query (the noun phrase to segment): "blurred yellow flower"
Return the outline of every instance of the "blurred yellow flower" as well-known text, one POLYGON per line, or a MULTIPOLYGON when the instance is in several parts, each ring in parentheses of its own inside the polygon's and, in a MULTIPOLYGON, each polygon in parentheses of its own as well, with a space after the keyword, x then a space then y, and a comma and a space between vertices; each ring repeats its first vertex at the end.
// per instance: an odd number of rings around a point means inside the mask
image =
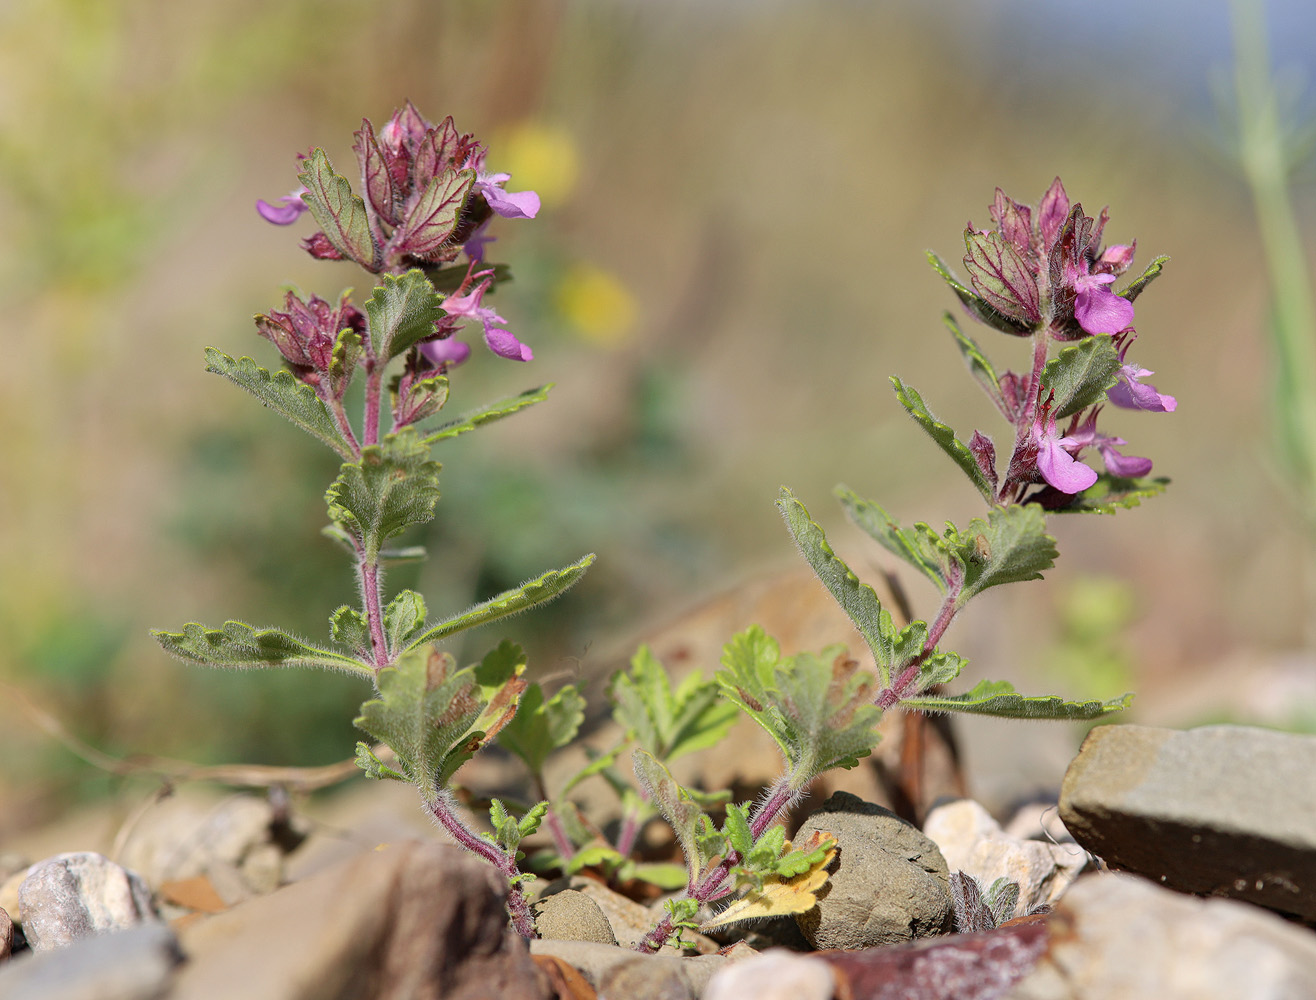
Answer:
POLYGON ((557 308, 581 339, 600 347, 618 346, 629 338, 636 319, 637 307, 634 297, 615 275, 589 264, 577 263, 568 269, 558 286, 555 296, 557 308))
POLYGON ((493 168, 512 174, 514 190, 535 190, 544 205, 552 207, 565 202, 575 188, 579 174, 579 159, 575 143, 565 130, 539 122, 527 121, 513 127, 493 148, 498 149, 497 162, 492 164, 493 168))

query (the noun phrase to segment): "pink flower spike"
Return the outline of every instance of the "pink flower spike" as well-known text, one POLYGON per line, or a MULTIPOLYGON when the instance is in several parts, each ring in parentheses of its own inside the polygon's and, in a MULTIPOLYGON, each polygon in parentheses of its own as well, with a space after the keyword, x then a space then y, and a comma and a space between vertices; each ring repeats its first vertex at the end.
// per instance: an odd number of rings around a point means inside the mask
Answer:
POLYGON ((1107 400, 1117 406, 1127 409, 1135 409, 1156 412, 1174 412, 1177 407, 1177 401, 1175 397, 1159 393, 1153 385, 1140 383, 1143 377, 1151 375, 1152 371, 1133 365, 1124 365, 1121 370, 1117 384, 1107 391, 1107 400))
POLYGON ((482 193, 492 210, 501 217, 512 219, 534 219, 540 208, 540 197, 533 191, 509 193, 501 186, 510 179, 510 174, 504 173, 487 174, 479 173, 474 189, 482 193))
POLYGON ((1033 428, 1033 437, 1037 450, 1037 468, 1043 479, 1054 488, 1066 494, 1077 494, 1093 485, 1098 479, 1097 473, 1089 467, 1078 461, 1066 449, 1066 445, 1078 450, 1086 442, 1079 438, 1057 437, 1055 417, 1048 417, 1045 433, 1039 425, 1033 428))
POLYGON ((454 338, 420 343, 420 350, 423 356, 436 366, 441 365, 455 366, 462 363, 469 357, 471 350, 470 346, 465 343, 454 338))
POLYGON ((1125 443, 1120 439, 1098 439, 1097 446, 1108 472, 1117 477, 1135 479, 1148 475, 1154 464, 1150 458, 1122 455, 1114 445, 1125 443))
POLYGON ((1080 275, 1073 281, 1077 294, 1074 306, 1074 315, 1082 329, 1089 334, 1114 334, 1128 328, 1133 323, 1134 309, 1132 303, 1108 290, 1105 286, 1115 281, 1115 276, 1111 274, 1080 275))
POLYGON ((302 197, 306 192, 305 187, 300 187, 272 204, 263 200, 256 201, 256 208, 259 214, 267 221, 273 224, 283 226, 289 225, 296 221, 308 208, 302 197))
POLYGON ((528 346, 523 344, 508 330, 495 327, 485 324, 484 338, 487 345, 495 354, 511 360, 526 361, 532 361, 534 356, 532 351, 528 346))

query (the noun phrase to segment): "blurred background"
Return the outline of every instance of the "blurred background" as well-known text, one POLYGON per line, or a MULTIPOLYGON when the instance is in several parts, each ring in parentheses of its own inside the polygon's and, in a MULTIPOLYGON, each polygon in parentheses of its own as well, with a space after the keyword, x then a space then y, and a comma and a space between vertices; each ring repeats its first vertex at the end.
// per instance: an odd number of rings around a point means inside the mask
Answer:
MULTIPOLYGON (((389 583, 423 590, 434 613, 449 613, 594 550, 597 566, 570 595, 501 629, 527 645, 536 677, 587 678, 614 669, 640 636, 666 634, 710 602, 800 566, 772 502, 787 483, 862 569, 891 564, 845 523, 829 491, 842 480, 904 520, 965 521, 980 513, 978 497, 896 405, 886 376, 899 373, 963 436, 1001 426, 964 371, 939 318, 954 300, 925 262, 930 248, 958 267, 966 219, 986 226, 994 187, 1032 204, 1057 174, 1090 214, 1110 204, 1109 242, 1138 241, 1138 270, 1160 252, 1174 259, 1139 305, 1136 358, 1179 403, 1177 414, 1108 414, 1110 426, 1174 482, 1165 496, 1114 518, 1051 519, 1063 558, 1046 582, 994 592, 965 614, 950 643, 974 660, 965 678, 999 677, 1078 698, 1141 692, 1130 720, 1179 726, 1223 719, 1316 729, 1310 535, 1277 438, 1266 260, 1235 144, 1230 10, 1224 0, 1089 4, 1059 0, 487 0, 472 2, 321 0, 8 0, 0 6, 0 345, 0 754, 0 835, 117 786, 33 726, 15 691, 44 707, 80 738, 108 752, 278 764, 324 764, 351 755, 357 680, 302 672, 218 674, 168 660, 147 629, 238 618, 327 639, 327 613, 356 596, 336 549, 318 536, 334 456, 202 367, 206 345, 276 364, 249 318, 278 304, 285 284, 328 297, 363 278, 352 266, 311 261, 296 244, 311 228, 266 226, 251 206, 295 187, 294 154, 321 144, 344 174, 355 173, 350 137, 364 115, 379 124, 408 96, 433 121, 448 115, 491 145, 490 166, 543 196, 537 221, 497 223, 491 257, 514 268, 495 305, 537 358, 525 367, 480 352, 454 375, 451 406, 459 410, 551 380, 558 386, 545 405, 445 446, 444 495, 423 566, 394 572, 389 583)), ((1290 121, 1312 121, 1304 75, 1316 61, 1316 6, 1271 2, 1266 23, 1290 121)), ((1298 156, 1292 218, 1309 238, 1316 223, 1316 176, 1298 156)), ((999 367, 1024 364, 1019 343, 973 330, 999 367)), ((910 584, 915 610, 928 614, 932 595, 910 584)), ((469 635, 471 653, 499 637, 469 635)))

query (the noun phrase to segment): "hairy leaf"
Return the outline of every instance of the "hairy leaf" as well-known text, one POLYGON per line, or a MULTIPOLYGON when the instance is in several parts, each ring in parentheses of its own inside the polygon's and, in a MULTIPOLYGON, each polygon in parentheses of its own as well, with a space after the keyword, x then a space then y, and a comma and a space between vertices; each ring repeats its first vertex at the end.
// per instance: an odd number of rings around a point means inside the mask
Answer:
POLYGON ((522 759, 533 774, 541 774, 546 760, 553 751, 565 746, 574 739, 584 719, 585 700, 573 685, 566 685, 547 701, 539 684, 531 683, 521 698, 520 707, 516 715, 499 734, 498 743, 522 759))
POLYGON ((1036 506, 1031 504, 992 508, 987 519, 973 518, 966 533, 959 534, 959 552, 965 567, 965 577, 959 600, 960 607, 974 596, 993 586, 1042 578, 1043 572, 1053 566, 1058 554, 1054 538, 1047 535, 1044 516, 1036 506))
POLYGON ((872 588, 861 582, 844 562, 832 550, 821 527, 811 519, 805 506, 783 487, 776 502, 800 550, 816 574, 859 631, 873 653, 880 671, 889 668, 892 656, 891 643, 895 630, 889 614, 882 606, 872 588))
POLYGON ((366 776, 378 780, 390 780, 407 781, 406 777, 381 761, 369 744, 359 741, 356 745, 355 764, 364 771, 366 776))
POLYGON ((223 376, 255 396, 265 405, 324 443, 345 459, 353 460, 353 452, 325 405, 310 386, 297 380, 289 371, 281 370, 272 374, 249 357, 235 359, 212 347, 205 348, 207 362, 206 371, 223 376))
POLYGON ((1083 720, 1096 718, 1128 708, 1133 698, 1131 694, 1107 701, 1068 702, 1058 696, 1025 696, 1020 694, 1007 682, 980 681, 970 692, 957 695, 937 695, 921 694, 901 700, 901 707, 927 712, 955 712, 1021 719, 1083 720))
POLYGON ((396 595, 383 611, 383 621, 388 650, 391 656, 396 657, 410 645, 409 640, 425 623, 426 607, 423 597, 415 591, 403 590, 396 595))
POLYGON ((433 257, 440 253, 456 227, 459 215, 475 180, 475 172, 470 169, 454 172, 446 172, 434 177, 394 236, 394 246, 400 251, 422 259, 433 257))
POLYGON ((1161 274, 1164 264, 1170 260, 1169 256, 1162 255, 1155 258, 1148 266, 1141 275, 1118 294, 1129 301, 1134 301, 1151 282, 1161 274))
POLYGON ((1051 413, 1058 418, 1067 417, 1102 400, 1106 391, 1117 382, 1122 363, 1109 335, 1097 335, 1088 337, 1061 351, 1057 357, 1048 362, 1042 372, 1041 381, 1043 389, 1055 392, 1051 413))
POLYGON ((385 274, 363 307, 368 317, 372 347, 379 358, 386 360, 402 354, 423 338, 434 334, 436 322, 442 318, 441 298, 421 269, 413 269, 400 276, 385 274))
POLYGON ((1037 284, 1020 252, 999 233, 994 231, 984 234, 967 228, 964 235, 967 253, 963 260, 974 288, 997 311, 1012 321, 1034 328, 1041 322, 1041 316, 1037 284))
POLYGON ((927 257, 932 267, 943 279, 959 299, 969 313, 982 322, 1000 332, 1016 336, 1027 336, 1032 331, 1029 326, 997 311, 985 300, 963 285, 955 278, 942 260, 934 253, 929 251, 927 257))
POLYGON ((949 426, 938 421, 926 407, 916 390, 903 384, 899 378, 892 376, 891 381, 895 389, 898 400, 939 446, 961 469, 984 498, 990 503, 995 500, 993 486, 986 478, 969 448, 959 440, 949 426))
POLYGON ((344 605, 338 608, 330 618, 332 641, 349 649, 364 657, 370 653, 372 645, 369 623, 364 615, 349 606, 344 605))
POLYGON ((678 783, 664 765, 644 750, 636 749, 632 756, 636 776, 676 835, 685 857, 689 886, 695 886, 714 852, 707 851, 710 820, 684 787, 678 783))
POLYGON ((544 400, 555 384, 550 383, 545 385, 496 402, 469 412, 456 419, 437 428, 422 432, 424 445, 429 445, 463 434, 485 424, 498 420, 544 400))
POLYGON ((912 530, 902 529, 879 504, 860 497, 843 485, 834 489, 834 494, 841 503, 851 520, 891 553, 904 560, 928 577, 944 595, 947 588, 947 568, 949 561, 959 558, 926 523, 916 523, 912 530))
POLYGON ((346 178, 336 173, 323 149, 316 148, 304 162, 298 178, 307 191, 303 198, 315 220, 335 249, 368 270, 377 271, 380 265, 380 255, 370 230, 365 204, 361 198, 354 195, 346 178))
POLYGON ((1063 505, 1047 508, 1053 513, 1088 513, 1113 514, 1122 509, 1129 509, 1139 506, 1142 500, 1163 493, 1171 480, 1162 477, 1133 480, 1115 477, 1102 472, 1094 485, 1073 498, 1065 497, 1057 498, 1063 505))
POLYGON ((786 867, 791 873, 775 873, 762 878, 759 884, 700 926, 701 932, 750 919, 758 919, 805 912, 817 906, 817 892, 827 881, 826 869, 836 855, 835 841, 824 841, 831 846, 818 848, 812 851, 792 851, 786 867))
POLYGON ((640 746, 662 761, 669 762, 688 753, 711 746, 723 738, 739 716, 736 707, 723 700, 716 681, 704 681, 697 671, 689 673, 673 692, 667 672, 646 646, 642 646, 632 658, 629 671, 616 673, 609 684, 609 696, 614 706, 613 717, 640 746))
POLYGON ((239 621, 228 621, 219 629, 209 629, 199 623, 188 623, 177 633, 155 630, 151 633, 166 651, 183 659, 218 667, 317 666, 374 674, 371 668, 341 653, 312 646, 278 629, 258 629, 239 621))
POLYGON ((546 572, 514 589, 505 592, 489 600, 476 605, 464 613, 429 627, 424 632, 410 640, 411 646, 427 642, 435 642, 454 634, 510 616, 554 598, 576 583, 596 558, 591 553, 570 566, 546 572))
POLYGON ((430 520, 439 497, 438 478, 441 464, 430 459, 428 449, 418 441, 412 428, 386 436, 383 444, 363 447, 359 461, 343 463, 338 476, 325 493, 330 518, 355 538, 368 562, 377 561, 383 542, 409 527, 430 520))

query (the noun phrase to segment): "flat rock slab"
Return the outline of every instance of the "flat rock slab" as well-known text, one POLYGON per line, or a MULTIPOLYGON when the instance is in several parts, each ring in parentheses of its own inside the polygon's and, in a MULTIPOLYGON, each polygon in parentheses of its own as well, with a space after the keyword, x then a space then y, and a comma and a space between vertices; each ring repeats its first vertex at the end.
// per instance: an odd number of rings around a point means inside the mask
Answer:
POLYGON ((169 995, 170 1000, 345 1000, 367 997, 377 1000, 547 1000, 552 994, 547 977, 536 968, 523 941, 510 930, 504 905, 506 886, 489 866, 452 846, 406 842, 363 854, 306 879, 185 928, 179 937, 188 960, 169 995))
POLYGON ((182 960, 174 933, 163 923, 149 922, 128 929, 83 937, 58 950, 22 954, 0 965, 0 996, 7 1000, 156 1000, 165 995, 176 967, 182 960))
POLYGON ((1060 799, 1061 819, 1079 843, 1113 867, 1133 871, 1180 891, 1237 898, 1316 922, 1316 738, 1250 727, 1220 725, 1183 731, 1128 725, 1098 727, 1091 732, 1066 773, 1060 799))

